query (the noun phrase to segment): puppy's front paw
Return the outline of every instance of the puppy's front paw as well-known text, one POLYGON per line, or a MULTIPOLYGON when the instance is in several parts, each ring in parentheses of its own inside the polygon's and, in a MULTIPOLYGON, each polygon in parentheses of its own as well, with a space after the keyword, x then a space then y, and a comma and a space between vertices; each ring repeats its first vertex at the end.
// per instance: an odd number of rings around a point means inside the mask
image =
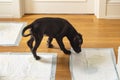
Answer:
POLYGON ((72 52, 68 50, 64 52, 65 54, 70 55, 71 53, 72 52))
POLYGON ((40 60, 41 58, 38 56, 35 57, 36 60, 40 60))

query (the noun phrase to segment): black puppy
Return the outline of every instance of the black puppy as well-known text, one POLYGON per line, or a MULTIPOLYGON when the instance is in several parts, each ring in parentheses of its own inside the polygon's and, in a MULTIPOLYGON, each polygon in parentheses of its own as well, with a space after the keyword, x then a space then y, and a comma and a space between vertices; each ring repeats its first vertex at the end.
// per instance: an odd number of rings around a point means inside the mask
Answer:
POLYGON ((25 37, 32 35, 31 36, 30 41, 29 39, 27 43, 32 52, 34 57, 35 57, 36 60, 39 60, 40 58, 36 53, 37 49, 39 46, 44 35, 45 35, 49 36, 48 41, 47 40, 48 46, 49 48, 54 46, 51 43, 53 39, 54 38, 55 38, 61 49, 66 54, 71 54, 71 52, 65 48, 65 47, 62 40, 64 36, 65 37, 66 36, 70 42, 71 45, 75 52, 79 53, 81 50, 81 46, 83 42, 82 35, 76 31, 73 27, 67 20, 60 18, 54 18, 47 17, 43 18, 40 18, 36 20, 32 23, 24 28, 22 32, 22 36, 25 37), (27 30, 30 29, 30 33, 28 34, 24 34, 26 30, 27 30), (34 47, 33 45, 33 41, 35 41, 34 47))

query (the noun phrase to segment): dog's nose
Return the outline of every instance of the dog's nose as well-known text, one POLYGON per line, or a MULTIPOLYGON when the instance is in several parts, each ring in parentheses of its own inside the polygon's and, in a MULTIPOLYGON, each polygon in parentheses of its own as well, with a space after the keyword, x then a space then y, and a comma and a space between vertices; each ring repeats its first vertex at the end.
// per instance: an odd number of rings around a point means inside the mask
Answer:
POLYGON ((77 49, 79 50, 75 51, 79 54, 81 51, 81 49, 77 49))

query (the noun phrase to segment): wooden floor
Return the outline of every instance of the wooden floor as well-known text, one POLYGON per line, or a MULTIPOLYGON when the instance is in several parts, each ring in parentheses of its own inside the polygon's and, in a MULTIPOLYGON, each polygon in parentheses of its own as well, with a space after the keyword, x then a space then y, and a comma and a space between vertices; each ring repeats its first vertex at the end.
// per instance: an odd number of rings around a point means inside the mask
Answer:
MULTIPOLYGON (((114 20, 106 19, 95 19, 97 18, 93 15, 25 15, 23 18, 19 19, 0 19, 0 21, 10 21, 27 22, 29 24, 35 20, 35 19, 43 17, 59 17, 67 19, 76 29, 79 32, 83 35, 84 42, 82 46, 84 48, 114 48, 115 54, 117 60, 117 53, 118 48, 120 45, 120 19, 118 20, 112 19, 114 20)), ((58 54, 57 64, 56 79, 57 80, 71 80, 71 77, 69 67, 69 56, 64 54, 59 48, 59 47, 55 40, 54 39, 53 43, 55 47, 56 48, 50 49, 49 50, 46 46, 46 41, 47 37, 44 37, 44 39, 38 50, 38 52, 54 52, 58 54)), ((17 47, 4 47, 0 46, 0 52, 12 51, 13 52, 28 52, 30 51, 26 44, 26 43, 29 38, 29 37, 27 38, 22 38, 20 45, 17 47)), ((69 41, 65 38, 64 37, 64 42, 66 46, 67 49, 69 49, 72 47, 69 45, 69 41)))

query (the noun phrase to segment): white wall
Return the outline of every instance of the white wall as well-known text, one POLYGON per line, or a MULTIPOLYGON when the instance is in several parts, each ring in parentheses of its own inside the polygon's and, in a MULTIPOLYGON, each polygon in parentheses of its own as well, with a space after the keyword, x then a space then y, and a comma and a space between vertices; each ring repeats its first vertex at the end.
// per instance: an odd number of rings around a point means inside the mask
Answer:
POLYGON ((107 1, 106 14, 106 18, 116 18, 114 19, 119 18, 120 20, 120 0, 109 0, 107 1))
POLYGON ((12 17, 12 0, 0 0, 0 17, 3 18, 7 18, 12 17))
POLYGON ((33 0, 36 1, 87 1, 85 0, 33 0))
POLYGON ((44 14, 44 13, 47 14, 45 13, 52 14, 93 14, 94 12, 94 0, 90 1, 92 0, 25 0, 25 13, 31 13, 35 14, 33 13, 41 14, 39 13, 44 14))
POLYGON ((120 19, 120 0, 96 0, 95 3, 95 11, 94 9, 96 17, 99 18, 105 18, 116 19, 120 19))
MULTIPOLYGON (((97 18, 115 18, 120 19, 120 0, 95 0, 95 3, 94 8, 95 8, 93 13, 95 14, 97 18)), ((24 1, 27 1, 25 0, 0 0, 0 18, 18 18, 22 17, 22 14, 23 16, 25 12, 24 10, 25 6, 24 5, 24 1)), ((76 6, 80 6, 80 4, 74 5, 74 3, 72 3, 72 7, 75 13, 77 11, 76 6)), ((41 1, 42 0, 34 0, 36 3, 35 2, 36 6, 35 4, 36 8, 38 3, 37 2, 41 1)), ((65 8, 66 10, 66 5, 62 4, 64 10, 65 8)), ((68 11, 68 13, 72 13, 70 9, 66 11, 68 11)), ((55 5, 58 6, 59 6, 57 2, 55 5)), ((83 5, 83 11, 85 7, 83 5)), ((84 0, 79 0, 80 1, 86 1, 84 0)), ((72 1, 70 0, 65 0, 68 1, 72 1)), ((71 3, 67 4, 70 5, 71 5, 71 3)), ((45 1, 49 1, 51 0, 47 0, 45 1)), ((58 0, 56 1, 60 1, 62 0, 58 0)), ((92 12, 92 10, 90 7, 89 10, 90 8, 92 12)), ((78 10, 81 11, 82 13, 82 10, 78 10)), ((75 1, 79 1, 77 0, 75 0, 75 1)), ((60 2, 59 4, 61 5, 60 2)), ((30 8, 29 11, 31 10, 30 8)), ((57 0, 53 0, 55 1, 57 0)), ((47 7, 49 7, 48 5, 47 7)), ((42 4, 41 5, 42 7, 42 4)))
POLYGON ((24 13, 22 7, 22 3, 21 2, 25 0, 0 0, 0 18, 20 18, 23 14, 24 13))
POLYGON ((14 0, 0 0, 0 2, 12 2, 14 0))
POLYGON ((95 0, 95 4, 94 13, 95 14, 97 18, 104 18, 106 15, 106 0, 95 0))

